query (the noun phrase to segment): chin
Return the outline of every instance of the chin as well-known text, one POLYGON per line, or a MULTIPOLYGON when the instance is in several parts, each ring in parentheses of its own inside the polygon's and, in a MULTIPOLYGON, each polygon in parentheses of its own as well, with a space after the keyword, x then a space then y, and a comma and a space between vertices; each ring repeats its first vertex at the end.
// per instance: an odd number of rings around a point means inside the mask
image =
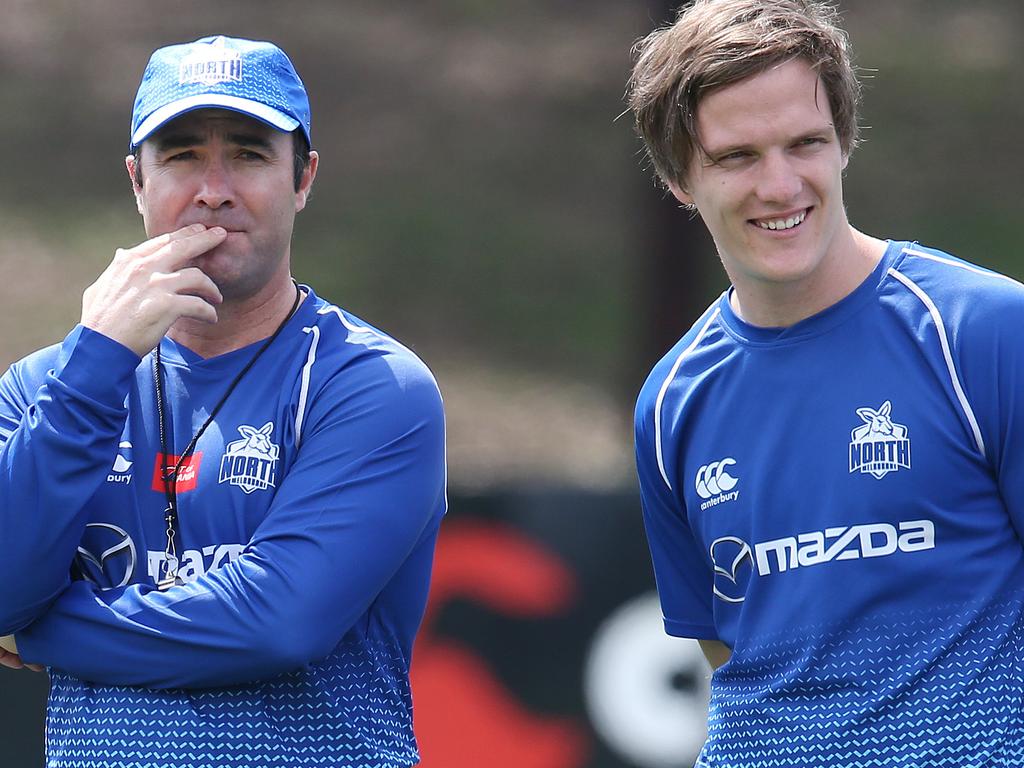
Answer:
POLYGON ((793 253, 789 258, 784 255, 760 259, 746 265, 745 273, 758 282, 780 285, 798 283, 815 274, 820 263, 808 261, 806 252, 802 253, 793 253))
POLYGON ((225 301, 234 301, 247 298, 255 292, 247 281, 241 279, 236 275, 211 277, 220 291, 222 296, 225 301))

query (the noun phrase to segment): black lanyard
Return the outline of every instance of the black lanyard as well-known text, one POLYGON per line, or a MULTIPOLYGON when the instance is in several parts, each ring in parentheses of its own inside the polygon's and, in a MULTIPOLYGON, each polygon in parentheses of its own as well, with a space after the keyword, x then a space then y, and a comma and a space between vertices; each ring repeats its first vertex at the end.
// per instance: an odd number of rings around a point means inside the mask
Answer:
POLYGON ((159 343, 154 351, 152 367, 159 424, 159 433, 162 456, 160 472, 167 504, 164 514, 167 527, 167 541, 163 566, 165 575, 157 581, 158 590, 164 591, 177 584, 183 583, 178 577, 177 559, 174 540, 178 522, 176 488, 178 474, 187 459, 194 451, 198 441, 241 380, 278 336, 295 313, 301 300, 301 291, 295 283, 296 296, 290 311, 270 337, 266 340, 240 372, 236 376, 202 425, 179 456, 173 468, 168 470, 166 463, 169 457, 167 440, 168 430, 165 421, 165 413, 161 357, 159 343))

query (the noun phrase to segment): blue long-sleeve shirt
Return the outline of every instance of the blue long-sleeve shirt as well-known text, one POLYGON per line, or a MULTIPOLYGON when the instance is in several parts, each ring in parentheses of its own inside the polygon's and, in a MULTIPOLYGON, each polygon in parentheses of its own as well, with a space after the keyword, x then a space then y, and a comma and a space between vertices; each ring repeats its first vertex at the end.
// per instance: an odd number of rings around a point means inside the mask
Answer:
MULTIPOLYGON (((1 631, 15 631, 23 659, 50 665, 53 681, 48 714, 48 765, 153 764, 187 755, 191 765, 317 765, 359 765, 406 766, 418 760, 412 729, 407 666, 427 595, 434 541, 445 506, 444 427, 440 395, 428 370, 409 350, 311 293, 226 402, 179 475, 177 553, 182 585, 160 593, 154 585, 164 569, 166 499, 158 475, 162 462, 152 362, 87 329, 78 328, 62 343, 15 364, 0 383, 0 576, 7 577, 0 607, 1 631)), ((206 361, 166 338, 161 345, 170 455, 182 450, 260 343, 206 361)))

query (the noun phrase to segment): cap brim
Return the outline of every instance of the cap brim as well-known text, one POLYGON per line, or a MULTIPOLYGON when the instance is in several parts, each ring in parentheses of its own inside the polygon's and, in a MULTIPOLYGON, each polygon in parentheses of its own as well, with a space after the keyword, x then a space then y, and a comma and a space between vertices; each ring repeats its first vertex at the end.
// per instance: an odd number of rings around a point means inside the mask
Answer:
POLYGON ((300 122, 287 114, 261 103, 225 94, 202 94, 174 101, 156 110, 145 119, 132 134, 131 143, 136 146, 169 121, 187 112, 202 108, 222 108, 250 115, 282 131, 291 132, 300 126, 300 122))

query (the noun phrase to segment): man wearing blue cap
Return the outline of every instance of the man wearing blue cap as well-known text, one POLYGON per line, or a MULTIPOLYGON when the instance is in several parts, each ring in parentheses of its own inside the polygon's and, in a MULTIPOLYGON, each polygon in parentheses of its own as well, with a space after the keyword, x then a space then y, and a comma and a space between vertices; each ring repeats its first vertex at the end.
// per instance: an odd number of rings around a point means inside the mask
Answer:
POLYGON ((47 725, 48 766, 118 765, 289 766, 410 766, 419 761, 412 725, 408 669, 413 639, 423 613, 437 528, 445 510, 444 424, 440 396, 430 372, 407 348, 291 279, 290 244, 295 214, 305 205, 319 162, 310 145, 310 112, 305 89, 285 53, 270 43, 213 36, 153 53, 135 101, 127 166, 149 240, 118 251, 109 267, 85 293, 81 323, 64 340, 13 365, 0 385, 0 663, 47 665, 52 678, 47 725))

